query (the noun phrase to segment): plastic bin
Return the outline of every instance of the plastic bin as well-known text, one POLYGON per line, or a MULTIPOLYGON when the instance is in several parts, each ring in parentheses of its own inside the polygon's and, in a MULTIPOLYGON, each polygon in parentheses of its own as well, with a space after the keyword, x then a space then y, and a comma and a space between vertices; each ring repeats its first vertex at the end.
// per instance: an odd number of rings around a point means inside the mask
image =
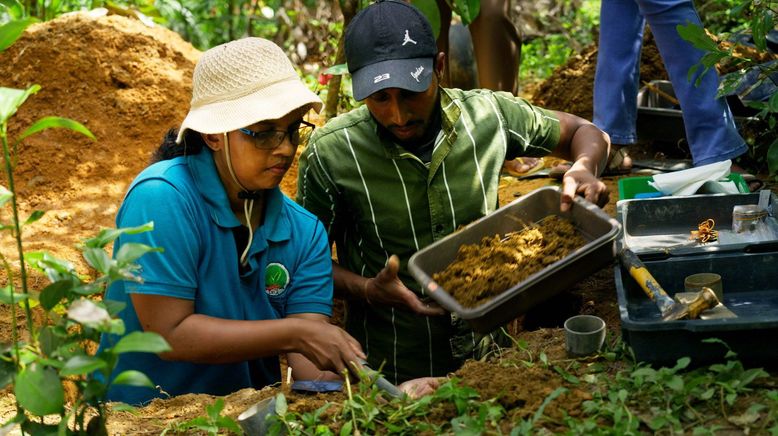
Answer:
POLYGON ((778 249, 778 198, 767 190, 759 193, 702 195, 623 200, 617 202, 617 217, 623 228, 623 234, 619 241, 619 250, 624 246, 628 247, 637 254, 651 253, 660 256, 693 254, 702 252, 771 250, 778 249), (766 220, 770 232, 758 236, 739 234, 732 231, 732 217, 734 205, 759 204, 760 195, 768 195, 767 207, 768 213, 766 220), (690 231, 697 230, 698 224, 707 219, 713 219, 715 223, 714 229, 718 231, 718 241, 700 244, 690 239, 690 231))
POLYGON ((727 349, 722 344, 701 342, 706 339, 717 338, 723 341, 738 354, 738 358, 750 365, 775 367, 778 363, 778 349, 772 342, 778 333, 778 267, 778 252, 760 253, 730 252, 676 257, 655 261, 643 258, 643 262, 651 273, 670 295, 684 290, 684 277, 701 272, 712 272, 722 275, 724 305, 736 314, 738 318, 698 320, 662 321, 659 310, 622 266, 615 266, 615 280, 621 321, 622 339, 632 347, 637 360, 663 365, 673 365, 679 357, 690 356, 693 365, 702 365, 724 360, 727 349))
POLYGON ((595 205, 577 196, 570 211, 563 214, 559 210, 561 195, 558 187, 542 187, 524 196, 415 253, 409 260, 409 271, 431 297, 447 310, 456 314, 468 322, 476 332, 489 332, 520 315, 539 303, 568 288, 610 263, 615 256, 614 243, 621 225, 595 205), (460 245, 479 243, 484 236, 502 235, 520 229, 521 223, 537 222, 549 215, 558 215, 570 220, 587 242, 564 258, 533 274, 482 305, 472 308, 465 308, 432 279, 432 275, 444 269, 455 260, 460 245))
MULTIPOLYGON (((633 199, 642 195, 647 198, 652 197, 659 197, 663 195, 648 183, 653 180, 653 176, 641 176, 639 177, 630 177, 618 179, 619 200, 633 199)), ((725 179, 734 182, 737 187, 739 192, 744 193, 748 193, 749 189, 747 184, 740 173, 730 173, 725 179)))

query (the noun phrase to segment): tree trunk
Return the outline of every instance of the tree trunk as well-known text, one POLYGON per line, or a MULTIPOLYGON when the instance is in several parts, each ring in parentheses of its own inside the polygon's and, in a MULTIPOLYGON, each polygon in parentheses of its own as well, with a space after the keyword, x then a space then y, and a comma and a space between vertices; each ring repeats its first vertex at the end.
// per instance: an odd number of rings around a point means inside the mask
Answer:
MULTIPOLYGON (((342 64, 346 62, 345 57, 345 30, 351 20, 356 13, 358 8, 358 0, 340 0, 339 3, 344 20, 343 29, 338 44, 334 65, 342 64)), ((328 84, 328 93, 324 111, 325 121, 337 116, 340 98, 340 92, 342 80, 342 75, 334 75, 328 84)))

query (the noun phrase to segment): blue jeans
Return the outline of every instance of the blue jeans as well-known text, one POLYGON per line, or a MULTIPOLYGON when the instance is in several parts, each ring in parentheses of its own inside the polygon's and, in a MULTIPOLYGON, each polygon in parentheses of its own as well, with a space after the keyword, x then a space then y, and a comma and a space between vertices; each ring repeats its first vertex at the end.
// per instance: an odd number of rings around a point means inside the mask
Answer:
POLYGON ((731 112, 724 98, 716 98, 719 79, 715 71, 709 71, 703 76, 699 86, 693 85, 700 73, 699 70, 691 81, 687 79, 689 69, 702 58, 703 52, 697 49, 678 35, 676 26, 690 23, 703 26, 691 0, 601 0, 599 48, 594 87, 594 124, 609 134, 614 144, 630 144, 636 142, 637 95, 639 83, 639 64, 644 25, 648 21, 681 107, 688 141, 695 166, 727 160, 747 152, 747 145, 737 131, 731 112))

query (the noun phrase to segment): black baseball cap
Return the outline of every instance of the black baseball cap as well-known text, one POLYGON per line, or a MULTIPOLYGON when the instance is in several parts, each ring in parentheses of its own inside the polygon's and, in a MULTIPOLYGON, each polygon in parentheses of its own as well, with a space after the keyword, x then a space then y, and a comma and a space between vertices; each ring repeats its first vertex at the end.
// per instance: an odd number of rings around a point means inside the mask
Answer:
POLYGON ((410 4, 396 0, 383 0, 375 3, 362 10, 352 19, 345 32, 345 52, 349 71, 352 76, 353 95, 356 100, 361 100, 378 91, 388 88, 399 88, 417 92, 425 91, 430 86, 437 49, 435 38, 428 20, 420 11, 410 4))

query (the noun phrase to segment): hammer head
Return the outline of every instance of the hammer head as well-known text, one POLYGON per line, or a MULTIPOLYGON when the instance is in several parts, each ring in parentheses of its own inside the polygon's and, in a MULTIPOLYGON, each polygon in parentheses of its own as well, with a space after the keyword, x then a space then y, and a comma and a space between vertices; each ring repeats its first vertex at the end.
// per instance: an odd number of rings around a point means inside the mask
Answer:
POLYGON ((662 313, 662 320, 667 321, 686 319, 695 319, 699 317, 701 313, 718 305, 719 301, 712 289, 705 287, 688 303, 681 303, 676 301, 670 308, 662 313))

